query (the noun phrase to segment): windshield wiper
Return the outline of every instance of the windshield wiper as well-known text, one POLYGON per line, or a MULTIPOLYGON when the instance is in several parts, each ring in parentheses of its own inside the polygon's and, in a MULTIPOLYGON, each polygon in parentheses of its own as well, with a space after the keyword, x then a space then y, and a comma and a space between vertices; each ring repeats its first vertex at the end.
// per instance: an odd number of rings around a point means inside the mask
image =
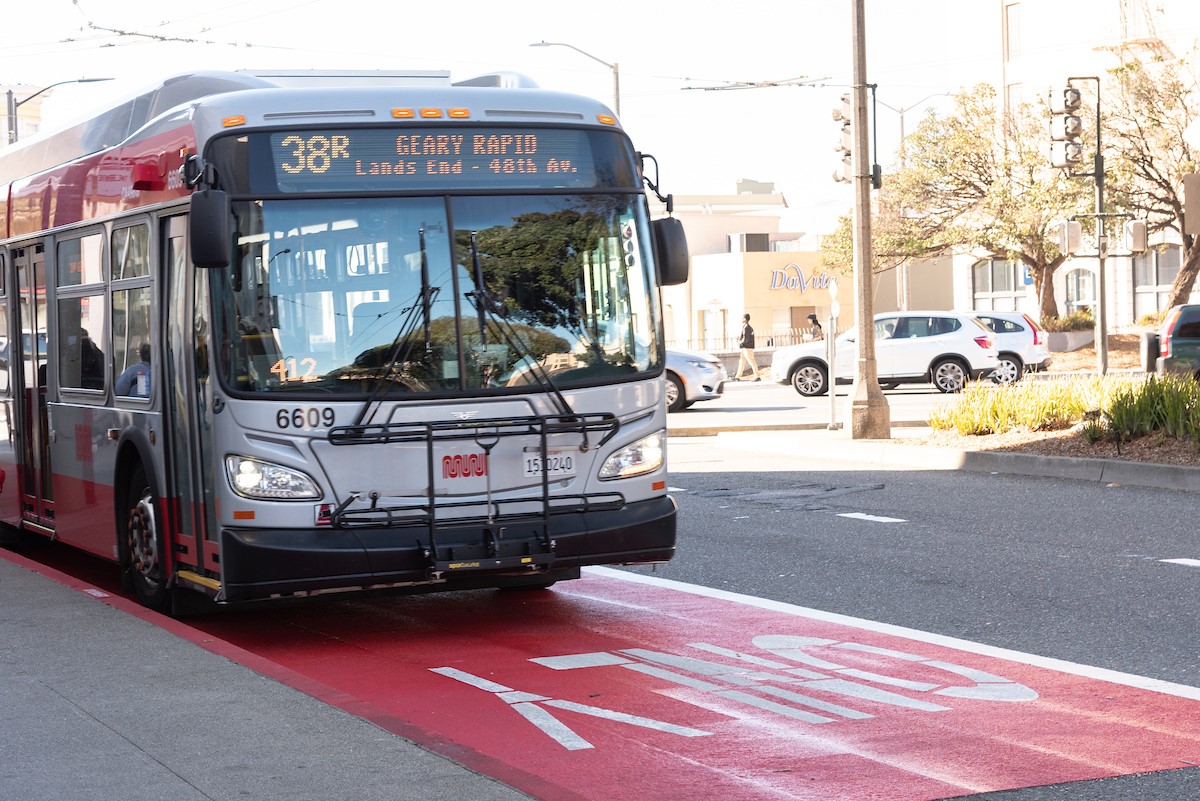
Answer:
POLYGON ((408 361, 413 351, 414 341, 412 336, 419 314, 423 324, 425 355, 427 359, 432 350, 431 329, 431 311, 433 302, 441 287, 430 287, 425 235, 425 229, 421 228, 418 232, 421 272, 421 288, 419 301, 403 311, 407 313, 391 344, 389 357, 383 368, 375 373, 375 384, 366 400, 356 416, 353 425, 361 425, 369 422, 382 398, 393 387, 393 381, 385 380, 392 373, 398 363, 408 361))
POLYGON ((540 361, 531 355, 533 350, 507 318, 499 313, 498 304, 488 291, 484 282, 478 246, 477 232, 472 231, 471 235, 472 265, 475 290, 464 293, 474 306, 479 319, 481 344, 486 345, 486 321, 491 320, 507 346, 517 353, 529 357, 529 371, 537 385, 547 390, 560 417, 578 423, 582 437, 580 449, 585 452, 589 449, 588 432, 594 426, 575 411, 540 361))
POLYGON ((484 282, 479 252, 477 232, 471 231, 472 266, 475 290, 464 293, 475 307, 479 320, 481 344, 486 346, 486 321, 491 320, 507 346, 517 353, 530 357, 530 371, 539 386, 549 390, 559 413, 572 416, 576 414, 566 399, 540 361, 532 357, 532 348, 509 321, 494 308, 498 305, 488 291, 484 282))

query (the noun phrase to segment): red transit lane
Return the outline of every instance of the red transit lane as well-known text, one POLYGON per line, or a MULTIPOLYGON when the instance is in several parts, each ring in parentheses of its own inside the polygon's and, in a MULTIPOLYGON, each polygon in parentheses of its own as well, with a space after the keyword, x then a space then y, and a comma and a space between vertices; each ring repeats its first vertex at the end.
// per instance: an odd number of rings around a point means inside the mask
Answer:
POLYGON ((543 593, 484 591, 397 598, 350 597, 331 602, 249 610, 165 624, 197 642, 539 798, 615 801, 672 798, 771 801, 786 799, 927 799, 1176 768, 1200 762, 1200 690, 1098 671, 839 616, 607 570, 595 570, 543 593))

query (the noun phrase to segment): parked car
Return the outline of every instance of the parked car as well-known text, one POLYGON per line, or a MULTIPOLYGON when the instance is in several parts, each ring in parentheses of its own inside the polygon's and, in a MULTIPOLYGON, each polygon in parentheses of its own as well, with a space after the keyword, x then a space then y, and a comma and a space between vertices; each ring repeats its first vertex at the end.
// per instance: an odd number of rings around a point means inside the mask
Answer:
POLYGON ((974 313, 995 335, 995 346, 1000 364, 990 377, 997 384, 1011 384, 1020 380, 1026 372, 1035 372, 1048 369, 1051 363, 1051 356, 1047 347, 1048 341, 1047 333, 1029 316, 1020 312, 983 311, 974 313))
MULTIPOLYGON (((887 390, 906 383, 933 383, 940 392, 960 392, 968 381, 990 375, 999 365, 993 334, 974 314, 945 311, 882 312, 874 317, 876 366, 880 385, 887 390)), ((802 395, 813 396, 828 392, 829 378, 825 341, 778 348, 772 357, 771 376, 777 383, 790 384, 802 395)), ((852 329, 835 338, 836 381, 845 382, 853 379, 857 358, 856 331, 852 329)))
POLYGON ((729 378, 727 370, 721 361, 711 354, 705 352, 667 348, 665 383, 666 399, 669 413, 683 411, 698 401, 715 399, 723 394, 724 384, 729 378))
POLYGON ((1200 381, 1200 303, 1172 307, 1166 314, 1162 325, 1157 335, 1158 345, 1158 355, 1155 361, 1155 370, 1159 373, 1171 373, 1191 376, 1200 381))

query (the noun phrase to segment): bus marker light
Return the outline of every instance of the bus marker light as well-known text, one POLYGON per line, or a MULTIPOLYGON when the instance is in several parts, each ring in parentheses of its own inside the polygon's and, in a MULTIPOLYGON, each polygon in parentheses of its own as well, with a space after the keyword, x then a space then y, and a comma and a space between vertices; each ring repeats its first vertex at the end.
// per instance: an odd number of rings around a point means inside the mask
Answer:
POLYGON ((227 128, 240 126, 245 124, 246 120, 244 116, 239 115, 224 118, 222 122, 223 127, 227 128))
POLYGON ((256 513, 252 510, 235 510, 233 513, 233 520, 255 520, 256 513))
POLYGON ((448 110, 448 116, 452 118, 461 119, 470 118, 470 110, 463 108, 453 108, 448 110))
POLYGON ((411 108, 395 108, 391 110, 393 118, 400 119, 413 119, 415 116, 415 111, 411 108))
POLYGON ((652 483, 652 490, 657 491, 666 489, 666 481, 656 481, 652 483))
POLYGON ((160 191, 166 188, 166 181, 160 172, 157 164, 143 163, 133 164, 131 177, 133 189, 145 191, 160 191))
POLYGON ((610 125, 616 125, 617 121, 615 117, 608 115, 597 115, 597 119, 601 124, 610 125))
POLYGON ((422 108, 420 112, 421 118, 441 118, 443 115, 443 110, 439 108, 422 108))

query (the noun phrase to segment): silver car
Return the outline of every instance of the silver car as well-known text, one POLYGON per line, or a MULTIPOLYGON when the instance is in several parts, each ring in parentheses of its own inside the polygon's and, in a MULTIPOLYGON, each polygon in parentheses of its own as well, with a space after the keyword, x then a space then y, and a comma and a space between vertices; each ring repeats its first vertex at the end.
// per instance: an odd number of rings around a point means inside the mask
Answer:
POLYGON ((711 354, 705 352, 667 348, 665 383, 666 400, 669 412, 678 412, 686 409, 698 401, 715 399, 722 395, 725 383, 729 378, 727 370, 721 361, 711 354))

